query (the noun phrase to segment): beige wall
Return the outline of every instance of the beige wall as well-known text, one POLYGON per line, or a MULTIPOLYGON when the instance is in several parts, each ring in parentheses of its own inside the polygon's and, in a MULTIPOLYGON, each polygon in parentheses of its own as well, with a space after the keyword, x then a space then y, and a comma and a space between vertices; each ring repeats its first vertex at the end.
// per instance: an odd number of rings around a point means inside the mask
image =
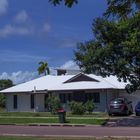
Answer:
MULTIPOLYGON (((30 94, 27 94, 19 93, 17 98, 18 98, 18 107, 17 109, 13 109, 13 95, 16 95, 14 94, 7 94, 7 111, 20 112, 41 112, 45 111, 44 104, 44 94, 39 94, 41 93, 35 94, 35 108, 33 109, 30 108, 30 94)), ((125 96, 126 97, 133 102, 133 108, 137 102, 138 101, 140 100, 140 91, 138 91, 134 94, 131 95, 127 94, 125 90, 120 91, 116 90, 98 90, 93 92, 98 92, 100 93, 100 103, 95 103, 96 107, 95 111, 107 111, 108 104, 110 100, 121 95, 121 96, 125 96)), ((68 109, 68 106, 66 105, 63 106, 67 108, 65 109, 68 109)), ((58 95, 58 93, 51 93, 53 94, 58 95)), ((92 92, 94 91, 90 91, 92 92)))
POLYGON ((20 94, 20 93, 18 94, 7 94, 6 99, 6 105, 7 111, 12 112, 38 112, 45 111, 44 106, 44 94, 35 95, 35 108, 33 109, 31 109, 30 104, 30 94, 22 94, 24 93, 20 94), (17 95, 17 109, 14 109, 13 106, 13 95, 17 95))

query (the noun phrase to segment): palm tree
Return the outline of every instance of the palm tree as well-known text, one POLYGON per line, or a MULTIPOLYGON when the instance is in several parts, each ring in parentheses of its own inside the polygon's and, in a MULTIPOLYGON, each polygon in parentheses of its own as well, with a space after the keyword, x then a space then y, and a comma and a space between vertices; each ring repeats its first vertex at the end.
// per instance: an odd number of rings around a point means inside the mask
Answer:
POLYGON ((44 75, 50 74, 50 69, 49 71, 48 63, 46 62, 41 61, 40 63, 39 61, 39 65, 40 65, 37 70, 38 70, 39 75, 44 73, 44 75))

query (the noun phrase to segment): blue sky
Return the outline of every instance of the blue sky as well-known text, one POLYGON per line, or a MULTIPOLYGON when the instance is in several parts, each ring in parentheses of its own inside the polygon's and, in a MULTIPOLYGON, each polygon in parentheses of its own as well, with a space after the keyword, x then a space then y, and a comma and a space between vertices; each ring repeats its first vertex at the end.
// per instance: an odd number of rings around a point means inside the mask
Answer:
POLYGON ((31 73, 35 72, 38 66, 38 62, 44 60, 48 62, 50 67, 61 67, 67 65, 73 66, 71 61, 74 57, 73 53, 76 48, 76 42, 82 42, 87 41, 93 38, 91 27, 93 19, 102 15, 106 8, 106 1, 102 0, 79 0, 79 3, 71 8, 68 8, 62 5, 55 7, 48 2, 48 0, 0 0, 0 66, 0 79, 2 75, 15 74, 20 71, 21 74, 27 72, 31 73))

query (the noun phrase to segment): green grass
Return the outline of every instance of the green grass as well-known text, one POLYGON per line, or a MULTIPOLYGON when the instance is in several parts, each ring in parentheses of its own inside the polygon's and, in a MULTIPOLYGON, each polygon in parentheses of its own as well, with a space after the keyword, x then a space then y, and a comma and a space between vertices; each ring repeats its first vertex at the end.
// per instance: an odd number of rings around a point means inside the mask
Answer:
POLYGON ((104 119, 75 119, 71 118, 73 119, 67 119, 68 122, 72 124, 88 124, 101 125, 105 123, 107 121, 104 119))
POLYGON ((92 117, 96 118, 101 117, 108 117, 108 113, 102 112, 94 112, 90 114, 88 113, 86 113, 82 115, 76 115, 72 114, 69 112, 67 112, 67 117, 92 117))
MULTIPOLYGON (((0 124, 26 124, 37 123, 35 124, 42 123, 59 123, 58 116, 57 114, 52 114, 49 112, 7 112, 3 109, 0 109, 0 124)), ((104 123, 108 117, 107 113, 99 112, 94 112, 91 114, 87 114, 89 113, 82 115, 74 115, 70 113, 72 112, 67 112, 66 115, 67 124, 96 124, 100 125, 104 123)))
MULTIPOLYGON (((45 123, 47 124, 50 123, 48 124, 53 123, 59 123, 59 122, 58 118, 10 118, 12 117, 8 118, 8 117, 6 118, 0 118, 0 124, 43 124, 41 123, 45 124, 45 123)), ((69 118, 65 121, 67 121, 66 124, 92 124, 101 125, 105 123, 106 121, 106 119, 91 119, 93 118, 89 119, 85 119, 81 118, 83 119, 73 118, 69 118)))
POLYGON ((35 124, 40 123, 58 123, 58 119, 56 118, 0 118, 0 124, 24 124, 37 123, 35 124))
POLYGON ((110 138, 112 137, 108 138, 96 138, 98 139, 94 138, 61 138, 63 137, 58 138, 46 137, 14 137, 10 136, 12 137, 8 136, 0 136, 0 140, 129 140, 131 139, 121 138, 110 138))
MULTIPOLYGON (((1 111, 0 109, 0 118, 2 116, 6 116, 11 117, 9 116, 15 117, 13 116, 20 117, 57 117, 57 114, 54 114, 56 115, 49 113, 51 112, 11 112, 1 111)), ((87 114, 79 115, 74 115, 69 112, 67 112, 66 115, 68 117, 96 117, 94 118, 103 117, 108 117, 107 113, 101 112, 93 112, 92 114, 88 114, 87 112, 87 114)))
POLYGON ((49 112, 6 112, 2 111, 1 113, 0 111, 0 116, 11 116, 15 117, 13 116, 20 117, 46 117, 49 116, 47 117, 52 116, 57 116, 55 115, 54 115, 49 112))

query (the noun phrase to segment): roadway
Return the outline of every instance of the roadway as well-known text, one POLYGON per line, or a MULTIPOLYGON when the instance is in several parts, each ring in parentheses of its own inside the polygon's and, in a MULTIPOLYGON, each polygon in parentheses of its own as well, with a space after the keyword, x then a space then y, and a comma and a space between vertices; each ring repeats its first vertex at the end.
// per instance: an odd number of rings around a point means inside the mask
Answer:
POLYGON ((8 125, 0 125, 0 135, 15 135, 20 136, 18 135, 27 136, 55 136, 76 137, 107 137, 111 136, 118 137, 135 137, 140 138, 140 127, 112 127, 94 126, 85 126, 81 127, 63 126, 26 126, 8 125))

